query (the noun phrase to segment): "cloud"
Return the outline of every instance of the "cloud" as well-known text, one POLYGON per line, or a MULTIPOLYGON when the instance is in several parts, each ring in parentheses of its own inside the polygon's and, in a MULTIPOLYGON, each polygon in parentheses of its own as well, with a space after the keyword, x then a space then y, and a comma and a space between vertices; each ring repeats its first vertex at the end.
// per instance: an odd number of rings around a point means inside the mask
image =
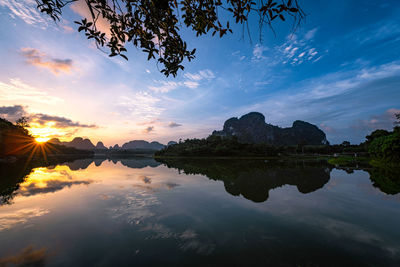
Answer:
POLYGON ((50 210, 39 208, 25 208, 27 209, 22 209, 11 212, 5 213, 0 214, 0 232, 4 230, 9 229, 13 227, 18 224, 23 224, 27 222, 31 219, 33 218, 42 216, 50 212, 48 211, 50 210))
POLYGON ((194 81, 185 81, 183 84, 187 87, 193 89, 197 88, 199 85, 199 83, 194 81))
POLYGON ((319 53, 315 47, 312 47, 313 39, 318 29, 314 28, 306 33, 299 37, 299 36, 294 34, 287 37, 287 41, 282 45, 275 48, 278 52, 277 54, 279 58, 277 60, 284 64, 299 65, 307 61, 314 63, 320 60, 323 56, 319 53))
POLYGON ((180 87, 186 87, 191 89, 195 89, 199 87, 201 81, 207 81, 211 80, 215 78, 215 74, 210 70, 208 69, 204 69, 206 70, 201 70, 197 73, 185 73, 184 76, 185 80, 183 81, 178 82, 166 81, 154 81, 154 82, 159 85, 152 85, 147 87, 152 91, 160 93, 167 93, 177 89, 180 87))
MULTIPOLYGON (((48 115, 49 114, 35 113, 29 113, 23 106, 19 105, 15 105, 13 106, 4 106, 0 107, 0 116, 2 116, 8 120, 14 121, 19 118, 23 116, 28 117, 28 121, 32 124, 30 125, 35 127, 40 126, 50 126, 53 128, 97 128, 97 126, 92 124, 83 124, 78 122, 74 122, 70 119, 64 117, 48 115)), ((74 134, 78 129, 75 131, 69 132, 69 134, 74 134)), ((64 134, 62 136, 66 137, 64 134)), ((56 137, 55 135, 51 136, 56 137)))
POLYGON ((376 129, 382 129, 391 130, 393 127, 396 120, 395 114, 400 113, 400 109, 399 109, 392 108, 387 110, 382 114, 377 115, 373 115, 368 119, 361 120, 361 119, 357 120, 351 127, 355 129, 356 130, 360 130, 366 132, 370 132, 376 129))
POLYGON ((93 124, 82 124, 78 122, 74 122, 68 118, 56 116, 46 115, 48 114, 37 113, 39 114, 34 114, 30 116, 30 121, 43 125, 47 124, 49 122, 53 122, 54 124, 53 126, 57 128, 77 127, 82 128, 97 128, 97 126, 93 124))
POLYGON ((8 120, 13 121, 17 120, 17 119, 27 115, 23 106, 19 105, 14 105, 12 106, 4 106, 0 107, 0 116, 8 120))
POLYGON ((73 33, 74 31, 75 30, 71 27, 66 25, 63 25, 62 28, 63 28, 65 33, 73 33))
POLYGON ((256 44, 253 49, 253 55, 252 60, 261 60, 266 58, 263 54, 263 52, 269 50, 269 48, 261 45, 262 44, 256 44))
POLYGON ((203 70, 199 71, 199 75, 204 79, 209 79, 207 80, 213 79, 215 78, 215 74, 210 70, 208 69, 203 70))
POLYGON ((202 76, 199 74, 194 74, 187 72, 189 73, 186 73, 185 72, 184 77, 190 80, 198 81, 202 79, 202 76))
POLYGON ((168 127, 173 128, 182 126, 183 125, 175 122, 169 122, 168 127))
POLYGON ((63 101, 61 98, 50 96, 44 91, 36 88, 27 84, 23 82, 19 79, 13 78, 15 79, 10 79, 8 83, 2 82, 0 80, 0 92, 1 98, 3 102, 19 102, 26 101, 37 102, 42 103, 47 105, 50 104, 55 104, 63 101))
POLYGON ((148 126, 148 127, 144 129, 144 133, 149 133, 153 131, 154 131, 155 127, 154 129, 154 126, 148 126))
POLYGON ((324 123, 321 123, 320 126, 321 129, 325 132, 329 134, 333 134, 336 133, 336 130, 332 127, 329 126, 324 123))
POLYGON ((22 54, 25 58, 27 63, 38 67, 45 68, 51 71, 53 74, 58 75, 63 72, 66 73, 70 73, 72 68, 73 62, 71 59, 66 59, 50 58, 44 53, 43 53, 36 49, 30 48, 22 48, 21 50, 22 54))
POLYGON ((36 1, 32 0, 0 0, 0 6, 8 8, 10 12, 9 15, 13 18, 18 18, 22 19, 25 23, 38 26, 39 25, 45 28, 47 25, 47 20, 43 18, 39 11, 37 10, 37 6, 36 1))
MULTIPOLYGON (((75 12, 84 18, 87 18, 89 22, 93 22, 92 18, 91 13, 85 1, 83 0, 79 0, 75 2, 69 7, 75 12)), ((106 37, 111 38, 110 25, 106 19, 105 20, 101 14, 100 14, 96 22, 96 26, 98 30, 106 34, 106 37)))
POLYGON ((313 39, 318 29, 319 28, 315 28, 309 31, 304 35, 304 39, 306 40, 310 40, 313 39))
POLYGON ((366 68, 335 72, 299 82, 294 86, 285 90, 270 94, 266 100, 241 108, 236 112, 240 114, 256 110, 265 113, 268 122, 282 126, 286 126, 298 118, 319 125, 326 130, 329 141, 334 143, 348 140, 354 143, 362 141, 366 134, 373 130, 373 126, 380 127, 393 127, 392 122, 388 121, 378 126, 377 121, 381 122, 385 121, 382 117, 375 116, 357 123, 357 119, 366 114, 376 114, 381 110, 386 110, 386 117, 390 109, 391 114, 400 108, 397 100, 400 96, 400 61, 396 61, 387 64, 366 68), (378 105, 373 103, 384 103, 378 105))
POLYGON ((119 100, 117 103, 117 107, 120 108, 120 113, 123 113, 135 118, 136 119, 141 119, 137 122, 145 122, 152 121, 159 117, 164 110, 164 109, 158 106, 160 99, 153 96, 146 92, 139 91, 133 94, 121 96, 120 95, 119 100))
POLYGON ((178 88, 180 85, 180 83, 168 81, 154 81, 159 84, 161 85, 157 86, 148 86, 149 89, 155 92, 166 93, 167 93, 178 88))

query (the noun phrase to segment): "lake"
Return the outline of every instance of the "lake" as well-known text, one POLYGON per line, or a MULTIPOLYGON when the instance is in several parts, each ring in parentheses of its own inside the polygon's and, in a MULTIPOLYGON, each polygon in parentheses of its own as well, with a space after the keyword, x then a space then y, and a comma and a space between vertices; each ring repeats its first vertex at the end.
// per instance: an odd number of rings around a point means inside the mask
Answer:
POLYGON ((39 167, 23 172, 21 166, 3 168, 1 193, 0 220, 0 266, 123 266, 348 266, 400 266, 400 196, 397 184, 383 178, 374 171, 349 168, 341 169, 326 164, 305 162, 273 162, 262 160, 166 160, 161 163, 151 158, 96 159, 78 160, 53 166, 39 167), (16 179, 18 183, 9 180, 16 179))

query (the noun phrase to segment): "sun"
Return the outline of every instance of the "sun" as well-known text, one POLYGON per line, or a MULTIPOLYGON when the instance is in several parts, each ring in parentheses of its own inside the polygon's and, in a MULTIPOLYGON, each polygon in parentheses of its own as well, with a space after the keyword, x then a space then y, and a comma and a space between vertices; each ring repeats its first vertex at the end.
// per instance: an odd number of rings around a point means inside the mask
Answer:
POLYGON ((37 143, 43 143, 47 142, 50 138, 46 137, 36 137, 35 140, 37 143))

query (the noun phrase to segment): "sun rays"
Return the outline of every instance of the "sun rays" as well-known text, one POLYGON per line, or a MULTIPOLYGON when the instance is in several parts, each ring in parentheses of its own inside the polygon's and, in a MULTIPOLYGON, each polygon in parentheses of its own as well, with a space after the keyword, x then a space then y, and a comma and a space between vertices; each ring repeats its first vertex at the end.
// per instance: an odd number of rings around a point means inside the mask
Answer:
POLYGON ((35 141, 40 144, 43 143, 47 142, 47 141, 51 139, 48 137, 37 137, 36 136, 35 141))

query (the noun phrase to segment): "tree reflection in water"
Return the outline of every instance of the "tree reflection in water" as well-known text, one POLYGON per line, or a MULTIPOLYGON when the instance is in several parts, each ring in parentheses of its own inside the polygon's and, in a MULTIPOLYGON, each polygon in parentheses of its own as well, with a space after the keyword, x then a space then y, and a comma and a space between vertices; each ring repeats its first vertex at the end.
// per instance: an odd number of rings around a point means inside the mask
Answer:
MULTIPOLYGON (((270 190, 286 185, 296 186, 299 192, 306 194, 322 188, 329 180, 332 166, 324 162, 286 161, 245 160, 221 159, 172 159, 132 158, 87 158, 61 163, 66 166, 72 171, 83 170, 94 163, 97 168, 106 160, 111 160, 114 164, 118 162, 129 168, 139 169, 147 167, 157 167, 163 163, 169 168, 174 168, 187 174, 201 174, 213 180, 222 181, 227 192, 235 196, 241 195, 247 199, 257 202, 263 202, 268 199, 270 190)), ((51 162, 32 164, 25 168, 20 167, 27 165, 23 162, 18 161, 12 164, 0 163, 0 205, 10 204, 15 195, 20 191, 20 185, 36 167, 46 167, 50 170, 62 162, 55 161, 51 162)), ((383 192, 389 194, 398 194, 400 190, 400 173, 398 169, 376 168, 364 169, 370 174, 370 178, 374 186, 378 188, 383 192)), ((44 192, 50 192, 71 185, 70 183, 57 183, 49 181, 48 185, 53 188, 41 188, 35 191, 39 193, 44 192)), ((82 184, 83 182, 76 181, 72 184, 82 184)), ((350 168, 345 171, 353 170, 350 168)))

